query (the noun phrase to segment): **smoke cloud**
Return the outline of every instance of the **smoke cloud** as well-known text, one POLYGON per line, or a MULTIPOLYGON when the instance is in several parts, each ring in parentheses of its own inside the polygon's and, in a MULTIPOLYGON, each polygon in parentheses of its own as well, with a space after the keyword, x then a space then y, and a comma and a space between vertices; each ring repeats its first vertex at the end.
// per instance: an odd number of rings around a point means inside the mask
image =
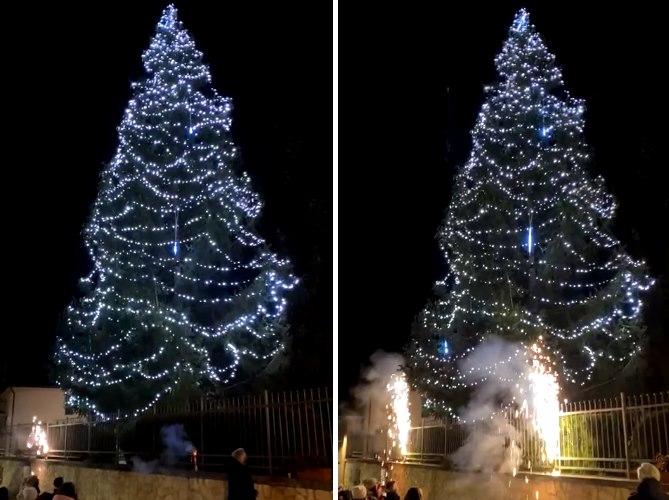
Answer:
POLYGON ((165 448, 162 455, 162 462, 167 465, 174 465, 178 460, 191 453, 195 450, 194 446, 187 438, 183 425, 179 424, 161 427, 161 437, 165 448))
MULTIPOLYGON (((370 433, 387 428, 387 417, 386 406, 390 401, 390 396, 387 389, 391 376, 399 371, 404 365, 404 358, 396 353, 389 353, 382 351, 377 351, 370 358, 371 366, 363 372, 361 383, 352 391, 356 401, 358 415, 363 415, 364 420, 369 419, 369 427, 370 433)), ((362 430, 360 429, 351 429, 354 425, 352 420, 350 430, 362 430)))
POLYGON ((514 400, 522 402, 529 391, 528 375, 530 367, 525 356, 525 348, 518 344, 512 344, 491 336, 474 349, 472 353, 460 363, 459 368, 465 378, 465 382, 476 384, 476 388, 467 406, 459 411, 459 416, 466 421, 470 431, 464 445, 450 457, 459 469, 489 472, 510 472, 519 465, 521 455, 519 447, 520 437, 517 430, 512 426, 501 412, 502 406, 514 400))
POLYGON ((133 465, 133 471, 145 474, 152 474, 160 472, 162 468, 174 466, 178 461, 191 453, 195 450, 194 446, 188 439, 182 424, 176 424, 161 427, 161 438, 164 449, 160 458, 146 462, 137 457, 133 457, 132 461, 133 465))

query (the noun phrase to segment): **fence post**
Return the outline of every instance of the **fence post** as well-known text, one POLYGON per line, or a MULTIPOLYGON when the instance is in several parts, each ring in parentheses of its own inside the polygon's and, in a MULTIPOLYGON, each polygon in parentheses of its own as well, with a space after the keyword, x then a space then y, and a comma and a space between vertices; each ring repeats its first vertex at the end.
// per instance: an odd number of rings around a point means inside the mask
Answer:
POLYGON ((114 425, 115 443, 115 464, 119 464, 120 460, 120 441, 119 436, 120 432, 119 428, 120 416, 120 410, 117 410, 117 414, 114 425))
POLYGON ((625 396, 624 391, 620 393, 621 400, 621 404, 622 422, 623 428, 624 450, 625 455, 626 477, 630 479, 629 455, 628 444, 627 430, 626 419, 626 413, 625 396))
POLYGON ((272 449, 271 451, 272 443, 271 435, 270 418, 270 413, 268 392, 266 389, 264 392, 265 405, 266 427, 267 432, 268 452, 269 475, 272 476, 273 469, 272 464, 272 449))
POLYGON ((86 417, 87 425, 87 459, 90 459, 91 443, 91 428, 90 415, 86 417))
POLYGON ((448 425, 448 421, 445 417, 443 421, 444 427, 444 454, 443 452, 444 458, 447 456, 448 452, 448 440, 447 433, 448 425))
POLYGON ((68 457, 67 450, 67 445, 68 429, 69 425, 68 424, 68 420, 66 416, 65 423, 65 427, 64 446, 64 454, 66 461, 68 457))
POLYGON ((151 421, 152 443, 152 455, 156 455, 156 421, 157 417, 156 416, 157 412, 156 408, 156 404, 154 404, 153 407, 153 417, 151 421))
POLYGON ((425 426, 425 421, 424 417, 421 417, 421 447, 420 451, 421 463, 424 463, 424 446, 425 426))
POLYGON ((201 456, 200 457, 200 461, 201 465, 204 465, 204 427, 203 423, 204 409, 204 398, 205 397, 201 396, 200 401, 200 449, 197 454, 195 460, 197 460, 197 455, 201 456))
POLYGON ((339 484, 345 484, 345 471, 347 460, 346 461, 347 456, 348 440, 348 429, 347 432, 344 436, 340 452, 338 453, 339 457, 339 463, 338 467, 339 475, 339 484))
POLYGON ((369 448, 368 444, 370 433, 371 408, 371 398, 368 405, 367 417, 365 425, 363 426, 364 430, 363 437, 364 435, 363 450, 363 458, 369 458, 368 452, 369 448))

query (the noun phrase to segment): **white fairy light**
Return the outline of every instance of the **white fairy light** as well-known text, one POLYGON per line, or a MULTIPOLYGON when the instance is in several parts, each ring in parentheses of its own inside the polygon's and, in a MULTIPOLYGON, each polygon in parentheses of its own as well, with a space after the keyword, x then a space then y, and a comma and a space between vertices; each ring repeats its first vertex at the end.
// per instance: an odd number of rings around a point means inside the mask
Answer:
POLYGON ((140 408, 127 408, 123 415, 135 415, 151 407, 185 376, 217 384, 229 383, 246 363, 269 361, 282 349, 281 322, 288 305, 283 295, 297 284, 289 269, 289 262, 274 255, 253 227, 263 207, 246 173, 237 173, 233 167, 238 155, 230 134, 232 103, 213 90, 209 70, 189 33, 183 27, 173 5, 164 10, 155 35, 142 57, 147 76, 132 86, 134 92, 118 130, 119 144, 113 160, 103 171, 98 194, 83 236, 94 268, 81 282, 85 295, 66 310, 66 331, 59 339, 58 363, 62 369, 61 384, 68 392, 68 404, 102 414, 95 395, 104 393, 104 388, 121 384, 150 392, 140 408))
MULTIPOLYGON (((563 89, 562 73, 529 20, 527 10, 518 11, 501 52, 494 60, 501 80, 487 89, 485 101, 472 132, 472 154, 456 175, 453 197, 438 240, 450 266, 447 277, 435 284, 438 298, 421 316, 409 355, 415 384, 427 395, 432 410, 439 408, 455 416, 445 402, 449 390, 473 386, 456 367, 488 334, 518 340, 544 335, 551 356, 559 365, 559 371, 564 380, 582 385, 590 381, 598 361, 604 359, 616 363, 626 363, 639 349, 637 321, 642 309, 641 295, 653 285, 644 263, 631 259, 608 228, 617 208, 602 179, 589 177, 586 167, 590 158, 584 139, 584 102, 570 97, 563 89), (437 338, 448 341, 449 357, 442 356, 437 338), (562 354, 566 348, 583 354, 583 359, 562 354)), ((495 366, 481 367, 492 375, 495 366)))

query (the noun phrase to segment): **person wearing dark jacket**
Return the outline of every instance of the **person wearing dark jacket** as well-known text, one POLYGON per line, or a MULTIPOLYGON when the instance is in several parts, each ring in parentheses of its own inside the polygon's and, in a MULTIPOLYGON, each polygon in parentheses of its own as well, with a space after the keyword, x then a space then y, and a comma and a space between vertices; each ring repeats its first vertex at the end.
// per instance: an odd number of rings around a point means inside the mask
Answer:
POLYGON ((54 489, 53 493, 47 492, 45 492, 41 493, 37 500, 52 500, 55 495, 59 493, 57 492, 64 482, 64 479, 61 477, 57 477, 54 481, 53 483, 54 489))
POLYGON ((363 485, 367 488, 367 494, 368 498, 377 499, 378 499, 377 484, 377 483, 376 479, 368 478, 363 481, 363 485))
POLYGON ((669 500, 669 495, 662 492, 660 481, 661 476, 659 470, 653 465, 649 463, 643 463, 637 470, 638 478, 640 482, 636 491, 631 493, 627 500, 669 500))
POLYGON ((411 487, 407 492, 404 498, 404 500, 422 500, 423 497, 422 492, 419 487, 411 487))
POLYGON ((385 487, 386 491, 386 495, 385 495, 387 500, 400 500, 400 496, 397 492, 396 484, 395 481, 386 481, 386 485, 385 487))
POLYGON ((244 449, 240 448, 232 452, 232 458, 229 472, 228 473, 228 500, 255 500, 257 493, 249 470, 246 464, 247 456, 244 449))

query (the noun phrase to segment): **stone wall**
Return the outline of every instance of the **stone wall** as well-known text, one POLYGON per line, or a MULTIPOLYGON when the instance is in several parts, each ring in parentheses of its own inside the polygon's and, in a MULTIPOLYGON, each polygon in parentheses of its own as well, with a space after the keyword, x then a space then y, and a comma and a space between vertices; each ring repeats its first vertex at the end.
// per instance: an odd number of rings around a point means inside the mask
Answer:
MULTIPOLYGON (((28 468, 39 477, 41 487, 48 490, 55 477, 62 476, 65 480, 75 483, 79 500, 135 500, 141 498, 149 498, 157 500, 224 500, 227 496, 227 482, 221 476, 194 473, 173 475, 152 474, 148 475, 119 470, 92 468, 73 463, 38 460, 34 460, 28 468)), ((258 500, 329 500, 333 497, 331 484, 320 484, 286 479, 273 481, 255 478, 258 492, 258 500)), ((3 470, 2 486, 6 486, 10 491, 10 498, 14 498, 25 472, 23 468, 26 463, 13 459, 0 459, 0 466, 3 470)))
MULTIPOLYGON (((556 477, 533 474, 518 474, 515 478, 509 475, 467 473, 448 471, 435 467, 404 464, 394 464, 390 475, 397 483, 399 493, 402 498, 409 487, 417 486, 422 489, 425 500, 483 499, 498 500, 626 500, 629 495, 636 487, 636 483, 632 481, 609 479, 563 477, 556 477)), ((348 488, 367 478, 379 479, 381 474, 380 465, 376 463, 349 460, 345 462, 344 475, 344 486, 348 488)))
POLYGON ((10 493, 10 498, 15 498, 19 488, 21 485, 23 480, 27 474, 30 474, 30 462, 10 459, 0 459, 0 486, 7 487, 10 493))

